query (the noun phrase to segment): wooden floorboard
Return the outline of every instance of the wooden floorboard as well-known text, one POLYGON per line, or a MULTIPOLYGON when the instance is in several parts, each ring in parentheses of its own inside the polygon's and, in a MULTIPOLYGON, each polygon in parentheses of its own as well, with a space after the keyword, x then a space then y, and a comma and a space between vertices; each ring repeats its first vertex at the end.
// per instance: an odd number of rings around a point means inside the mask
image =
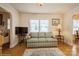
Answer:
MULTIPOLYGON (((9 49, 3 49, 2 51, 3 55, 7 55, 8 53, 8 55, 17 56, 22 56, 25 50, 29 48, 26 48, 26 44, 19 44, 13 48, 9 49)), ((72 47, 66 44, 61 42, 61 44, 60 42, 58 48, 67 56, 71 56, 72 54, 72 47)), ((79 55, 79 48, 77 48, 77 55, 79 55)), ((52 46, 52 48, 53 48, 53 47, 52 46)), ((32 49, 32 48, 31 47, 31 49, 32 49)))

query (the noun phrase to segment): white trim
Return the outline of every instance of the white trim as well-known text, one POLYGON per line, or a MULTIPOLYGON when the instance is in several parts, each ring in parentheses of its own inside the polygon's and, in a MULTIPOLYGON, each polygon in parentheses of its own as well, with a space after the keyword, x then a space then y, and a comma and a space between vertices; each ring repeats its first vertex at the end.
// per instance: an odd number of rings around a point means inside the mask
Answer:
POLYGON ((14 44, 10 45, 10 49, 11 48, 15 47, 18 43, 16 41, 14 44))

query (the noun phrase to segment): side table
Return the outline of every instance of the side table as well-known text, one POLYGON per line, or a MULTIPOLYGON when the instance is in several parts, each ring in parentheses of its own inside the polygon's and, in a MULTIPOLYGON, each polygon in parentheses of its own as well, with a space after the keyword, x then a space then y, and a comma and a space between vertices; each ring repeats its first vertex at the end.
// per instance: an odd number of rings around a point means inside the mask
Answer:
POLYGON ((58 44, 62 43, 60 42, 64 43, 64 36, 62 35, 56 35, 57 41, 58 39, 58 44))

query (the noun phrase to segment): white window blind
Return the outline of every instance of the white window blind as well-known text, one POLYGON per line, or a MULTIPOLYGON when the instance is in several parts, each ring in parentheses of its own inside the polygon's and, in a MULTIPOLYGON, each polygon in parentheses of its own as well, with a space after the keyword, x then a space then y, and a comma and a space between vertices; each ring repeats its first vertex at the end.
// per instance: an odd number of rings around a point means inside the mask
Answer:
POLYGON ((48 20, 30 20, 30 32, 48 32, 48 29, 49 25, 48 27, 49 23, 48 20))
POLYGON ((48 20, 40 20, 40 32, 48 32, 48 20))

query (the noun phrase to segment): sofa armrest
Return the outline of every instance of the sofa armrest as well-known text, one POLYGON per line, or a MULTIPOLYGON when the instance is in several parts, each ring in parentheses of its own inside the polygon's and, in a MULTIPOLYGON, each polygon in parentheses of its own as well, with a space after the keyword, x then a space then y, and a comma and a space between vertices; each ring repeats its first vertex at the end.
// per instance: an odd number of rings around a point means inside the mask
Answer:
POLYGON ((52 35, 51 38, 54 38, 52 35))
POLYGON ((26 39, 30 39, 32 37, 30 36, 26 36, 26 39))

